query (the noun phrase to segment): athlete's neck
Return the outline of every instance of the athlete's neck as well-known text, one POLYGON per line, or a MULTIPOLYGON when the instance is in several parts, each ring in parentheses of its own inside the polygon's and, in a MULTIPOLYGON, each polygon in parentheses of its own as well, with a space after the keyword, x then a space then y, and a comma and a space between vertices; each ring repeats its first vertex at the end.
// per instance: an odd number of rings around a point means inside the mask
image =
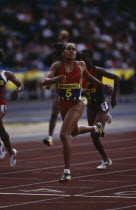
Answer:
POLYGON ((63 59, 63 61, 64 65, 69 66, 74 66, 75 60, 71 59, 63 59))

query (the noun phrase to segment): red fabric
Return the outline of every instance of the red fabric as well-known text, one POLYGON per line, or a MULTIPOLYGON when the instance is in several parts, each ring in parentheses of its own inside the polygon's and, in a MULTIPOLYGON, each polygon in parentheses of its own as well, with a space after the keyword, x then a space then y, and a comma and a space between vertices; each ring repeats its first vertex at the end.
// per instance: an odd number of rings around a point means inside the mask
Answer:
MULTIPOLYGON (((89 86, 87 85, 91 85, 89 84, 91 83, 85 80, 87 79, 83 78, 82 83, 82 88, 85 89, 89 86)), ((94 68, 90 68, 88 71, 89 74, 93 76, 93 72, 94 68)), ((96 85, 90 84, 92 85, 96 88, 98 86, 96 85)))
POLYGON ((63 65, 62 63, 59 73, 59 75, 63 75, 66 76, 67 80, 65 83, 67 84, 76 83, 80 83, 81 77, 81 71, 77 63, 75 62, 74 64, 74 68, 72 72, 68 73, 65 71, 64 63, 63 65))
POLYGON ((6 101, 4 99, 0 99, 0 105, 7 105, 6 101))

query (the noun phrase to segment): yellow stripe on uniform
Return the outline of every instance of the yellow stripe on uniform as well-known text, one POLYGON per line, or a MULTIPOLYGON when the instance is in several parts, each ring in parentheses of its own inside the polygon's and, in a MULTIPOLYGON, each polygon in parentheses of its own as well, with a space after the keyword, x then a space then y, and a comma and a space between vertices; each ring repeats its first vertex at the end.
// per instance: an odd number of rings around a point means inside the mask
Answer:
POLYGON ((61 89, 80 89, 80 84, 78 83, 73 83, 71 84, 58 84, 58 88, 61 89))

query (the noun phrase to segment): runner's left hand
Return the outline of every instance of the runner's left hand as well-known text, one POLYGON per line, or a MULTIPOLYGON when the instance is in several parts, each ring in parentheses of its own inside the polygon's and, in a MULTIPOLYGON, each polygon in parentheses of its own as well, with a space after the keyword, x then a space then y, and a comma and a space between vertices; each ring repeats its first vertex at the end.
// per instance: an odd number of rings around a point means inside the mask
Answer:
POLYGON ((115 105, 116 107, 116 96, 114 95, 112 95, 111 100, 111 105, 113 109, 115 105))
POLYGON ((17 99, 18 95, 18 90, 17 89, 13 91, 9 97, 10 102, 11 101, 15 101, 17 99))

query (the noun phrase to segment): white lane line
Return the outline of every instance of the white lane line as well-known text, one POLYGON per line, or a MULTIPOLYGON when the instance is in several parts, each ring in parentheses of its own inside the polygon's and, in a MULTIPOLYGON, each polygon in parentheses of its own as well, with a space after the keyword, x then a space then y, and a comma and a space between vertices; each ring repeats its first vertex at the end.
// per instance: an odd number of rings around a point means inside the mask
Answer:
POLYGON ((95 181, 99 182, 103 182, 106 183, 104 182, 108 183, 106 182, 110 183, 115 182, 115 183, 120 182, 118 183, 124 182, 122 183, 127 182, 129 182, 129 180, 127 181, 115 181, 117 180, 113 181, 102 180, 98 180, 94 179, 96 180, 90 179, 92 180, 80 180, 80 182, 95 182, 95 181))
MULTIPOLYGON (((39 171, 53 169, 59 168, 63 168, 64 166, 65 165, 61 165, 59 166, 52 166, 41 168, 31 169, 27 170, 15 171, 11 172, 1 173, 0 176, 2 176, 8 174, 8 175, 11 174, 23 173, 30 172, 39 171)), ((85 162, 81 163, 71 164, 71 167, 76 166, 84 165, 88 164, 97 163, 100 161, 88 161, 90 162, 85 162)), ((131 156, 133 157, 120 158, 116 158, 112 159, 113 161, 117 160, 120 161, 118 160, 123 160, 136 159, 136 156, 131 156)))
POLYGON ((31 204, 43 202, 50 201, 58 199, 62 199, 66 197, 56 197, 58 198, 53 198, 41 200, 38 200, 29 202, 25 202, 17 204, 9 205, 4 206, 0 206, 0 210, 2 208, 8 208, 13 207, 26 205, 31 204))
POLYGON ((129 209, 133 207, 136 207, 136 205, 131 205, 129 206, 121 207, 117 208, 107 209, 105 210, 116 210, 125 209, 129 209))
POLYGON ((131 184, 133 185, 126 185, 118 187, 110 188, 108 188, 100 190, 88 192, 83 193, 75 195, 76 196, 84 195, 96 193, 108 191, 113 190, 125 188, 129 187, 133 187, 136 186, 136 184, 131 184))
MULTIPOLYGON (((96 176, 106 175, 105 176, 107 175, 119 173, 128 172, 132 171, 136 171, 136 167, 135 169, 123 170, 119 171, 115 171, 106 173, 107 172, 99 174, 94 174, 82 176, 73 177, 72 180, 76 179, 80 179, 81 182, 81 178, 93 177, 93 176, 97 177, 96 176)), ((40 182, 36 183, 28 184, 13 186, 4 188, 0 188, 0 190, 6 189, 10 189, 22 187, 31 186, 43 184, 52 183, 57 182, 58 184, 58 180, 53 180, 51 181, 40 182)), ((133 186, 135 185, 131 185, 129 186, 133 186)))
POLYGON ((131 196, 129 195, 136 196, 136 191, 123 191, 121 192, 117 192, 113 194, 121 196, 119 195, 127 196, 131 196))
MULTIPOLYGON (((27 162, 31 161, 32 163, 32 161, 41 160, 43 159, 44 162, 46 158, 47 159, 59 157, 63 157, 63 155, 53 155, 46 157, 42 157, 34 158, 26 160, 27 162)), ((136 148, 135 146, 131 147, 125 147, 112 149, 113 152, 114 150, 117 151, 128 150, 126 151, 131 150, 136 148)), ((84 153, 78 152, 74 153, 74 155, 82 154, 82 155, 86 154, 90 154, 90 150, 89 152, 82 152, 84 153)), ((74 145, 77 146, 81 146, 90 145, 90 143, 82 143, 84 144, 74 145)), ((31 149, 33 150, 24 150, 30 152, 32 151, 35 151, 35 149, 31 149)), ((20 163, 24 161, 24 159, 22 160, 18 160, 18 163, 20 163)), ((91 154, 93 153, 97 153, 97 151, 92 151, 91 154)), ((111 151, 111 149, 107 149, 107 153, 109 151, 111 151)), ((55 148, 54 146, 54 149, 58 147, 57 145, 55 148)), ((43 150, 42 148, 38 150, 43 150)), ((6 163, 7 163, 7 161, 3 162, 6 163)), ((3 167, 1 166, 0 166, 1 169, 3 167)), ((17 166, 15 167, 19 167, 21 166, 17 166)), ((30 166, 26 166, 24 167, 28 167, 30 166)), ((97 162, 99 161, 94 161, 97 162)), ((20 152, 21 154, 21 151, 20 152)))
POLYGON ((26 193, 31 192, 42 192, 46 191, 47 192, 60 193, 64 193, 64 191, 56 190, 51 189, 47 188, 38 188, 38 189, 24 190, 18 190, 22 192, 28 192, 26 193))
POLYGON ((8 193, 0 192, 0 195, 20 195, 33 196, 52 196, 65 197, 71 197, 71 195, 66 195, 68 194, 64 195, 66 194, 47 194, 49 193, 45 194, 41 193, 42 194, 37 193, 39 194, 33 193, 8 193))
POLYGON ((74 197, 78 197, 91 198, 113 198, 118 199, 123 198, 127 199, 125 198, 130 199, 136 199, 136 196, 132 197, 134 196, 90 196, 92 195, 88 196, 90 195, 86 196, 88 195, 84 195, 80 194, 82 195, 73 195, 74 197))
MULTIPOLYGON (((20 153, 30 152, 28 153, 32 152, 37 151, 35 152, 40 151, 45 150, 43 151, 49 150, 49 149, 49 148, 45 146, 45 147, 30 149, 22 150, 24 151, 20 150, 19 153, 22 154, 20 153)), ((110 140, 110 144, 113 143, 114 143, 118 142, 123 141, 123 144, 126 140, 127 142, 131 140, 135 140, 135 138, 126 138, 128 139, 110 140)), ((91 142, 87 142, 89 143, 83 143, 73 144, 72 147, 80 147, 88 145, 91 145, 89 144, 93 145, 93 143, 91 142)), ((136 146, 129 146, 131 147, 127 147, 115 148, 113 149, 112 147, 112 151, 117 150, 135 149, 136 147, 136 146)), ((58 145, 60 146, 55 146, 51 148, 50 149, 51 150, 56 150, 58 148, 62 148, 62 145, 58 145)), ((43 158, 47 158, 56 157, 56 155, 51 155, 50 157, 48 156, 49 157, 45 157, 43 158)), ((95 153, 98 151, 91 151, 90 149, 91 153, 95 153)), ((105 143, 108 143, 109 145, 108 139, 107 142, 105 140, 105 143)), ((107 151, 111 151, 111 149, 107 149, 107 151)), ((39 159, 41 158, 36 158, 33 160, 39 159)), ((63 155, 58 155, 57 156, 61 156, 63 155)), ((75 152, 74 154, 76 154, 75 152)), ((21 159, 20 161, 22 161, 21 159)), ((78 142, 78 139, 77 140, 78 142)))

